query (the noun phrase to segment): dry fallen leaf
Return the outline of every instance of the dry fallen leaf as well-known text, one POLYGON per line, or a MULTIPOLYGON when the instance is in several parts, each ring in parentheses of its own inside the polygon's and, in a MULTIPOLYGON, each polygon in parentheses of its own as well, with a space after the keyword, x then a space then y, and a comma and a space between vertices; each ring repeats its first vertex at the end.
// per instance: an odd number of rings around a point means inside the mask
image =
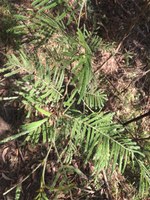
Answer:
POLYGON ((0 117, 0 138, 2 133, 3 135, 6 131, 10 131, 11 129, 9 124, 2 119, 2 117, 0 117))
POLYGON ((119 67, 116 60, 114 56, 113 55, 112 57, 110 52, 103 52, 102 55, 102 63, 104 63, 101 68, 102 71, 106 74, 112 74, 118 71, 118 67, 119 67))

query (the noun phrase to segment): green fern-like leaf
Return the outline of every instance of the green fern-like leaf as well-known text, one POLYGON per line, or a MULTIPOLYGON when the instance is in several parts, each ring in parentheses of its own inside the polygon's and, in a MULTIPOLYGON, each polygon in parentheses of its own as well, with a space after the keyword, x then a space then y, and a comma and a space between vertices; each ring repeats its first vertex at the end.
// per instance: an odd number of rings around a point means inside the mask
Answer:
POLYGON ((146 195, 146 196, 148 195, 150 191, 149 192, 150 184, 150 171, 149 167, 147 167, 139 160, 138 159, 138 163, 140 167, 140 181, 139 188, 139 192, 142 198, 143 197, 146 195))
POLYGON ((127 138, 124 138, 118 134, 119 130, 119 128, 121 132, 121 127, 117 125, 113 125, 112 122, 111 124, 113 115, 111 114, 104 115, 101 113, 92 113, 92 114, 86 117, 81 117, 74 119, 74 123, 73 124, 71 134, 71 140, 75 145, 76 146, 84 146, 84 151, 86 155, 86 161, 87 161, 92 157, 95 163, 95 172, 96 174, 100 172, 103 168, 108 167, 111 162, 112 168, 113 171, 118 163, 121 172, 125 167, 128 159, 133 157, 133 155, 140 154, 139 148, 136 143, 127 138))
POLYGON ((107 98, 106 94, 103 93, 98 91, 93 92, 89 91, 90 92, 86 92, 84 99, 84 101, 86 104, 86 105, 92 109, 94 108, 95 109, 102 109, 106 100, 107 100, 107 98))
MULTIPOLYGON (((9 56, 9 62, 6 64, 11 68, 11 72, 6 73, 5 76, 10 76, 14 74, 14 72, 19 73, 25 73, 25 75, 21 82, 17 82, 22 89, 19 94, 23 97, 26 102, 26 104, 31 104, 36 108, 42 109, 42 105, 46 106, 45 105, 52 102, 58 102, 62 95, 62 86, 64 79, 64 73, 63 69, 55 68, 57 69, 47 70, 43 70, 44 66, 43 65, 37 66, 30 61, 26 54, 22 51, 20 54, 20 58, 18 58, 14 55, 9 56), (27 84, 31 81, 32 78, 32 85, 27 84), (48 70, 49 71, 49 73, 47 74, 48 70)), ((46 66, 47 68, 50 66, 46 66)))
POLYGON ((21 194, 21 188, 22 190, 21 185, 20 185, 18 186, 17 186, 15 194, 15 200, 20 200, 21 194))

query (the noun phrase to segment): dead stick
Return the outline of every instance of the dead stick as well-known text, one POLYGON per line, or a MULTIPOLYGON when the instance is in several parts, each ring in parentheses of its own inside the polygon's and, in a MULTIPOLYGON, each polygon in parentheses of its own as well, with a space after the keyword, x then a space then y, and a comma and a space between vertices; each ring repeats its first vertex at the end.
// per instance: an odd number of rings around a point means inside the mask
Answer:
POLYGON ((150 109, 149 111, 132 119, 123 123, 124 127, 125 126, 133 122, 135 122, 139 120, 144 118, 145 117, 150 116, 150 109))

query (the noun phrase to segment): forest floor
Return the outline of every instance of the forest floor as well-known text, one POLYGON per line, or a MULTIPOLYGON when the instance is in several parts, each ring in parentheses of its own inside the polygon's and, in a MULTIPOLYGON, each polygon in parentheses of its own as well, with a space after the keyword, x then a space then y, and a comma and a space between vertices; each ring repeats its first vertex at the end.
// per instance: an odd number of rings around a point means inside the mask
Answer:
MULTIPOLYGON (((101 89, 106 92, 108 96, 108 100, 104 108, 104 112, 115 112, 115 120, 123 124, 124 123, 129 120, 150 111, 150 16, 150 5, 144 1, 124 0, 120 1, 116 1, 95 1, 95 15, 96 25, 101 24, 97 32, 105 42, 112 45, 108 51, 102 49, 95 53, 92 63, 95 76, 100 76, 100 81, 101 89), (104 18, 101 16, 107 16, 104 18)), ((33 199, 35 192, 39 187, 38 176, 40 169, 34 175, 34 173, 28 176, 34 167, 38 165, 38 161, 43 159, 47 147, 40 144, 35 147, 29 146, 31 145, 22 146, 22 141, 10 141, 0 147, 0 170, 1 174, 0 181, 0 199, 13 199, 14 191, 8 192, 10 188, 23 181, 25 177, 29 177, 23 184, 24 200, 33 199), (6 192, 4 197, 2 193, 6 192)), ((0 77, 0 139, 2 139, 13 134, 15 134, 24 118, 24 112, 23 108, 20 108, 20 103, 14 100, 8 101, 6 97, 11 97, 11 87, 13 87, 13 78, 4 78, 1 72, 0 77)), ((130 124, 128 129, 131 133, 132 138, 142 147, 148 143, 150 130, 150 116, 146 116, 130 124)), ((12 40, 11 35, 1 35, 0 44, 0 67, 4 65, 6 61, 5 54, 9 54, 16 50, 15 44, 12 40)), ((132 199, 128 193, 134 193, 134 187, 129 184, 124 177, 117 173, 114 178, 114 182, 119 182, 121 186, 122 191, 118 192, 118 196, 116 200, 132 199)), ((25 9, 30 9, 31 7, 30 1, 23 1, 20 3, 14 3, 13 5, 17 12, 25 12, 25 9)), ((94 196, 91 195, 89 199, 99 199, 101 198, 94 196)), ((71 199, 69 196, 63 197, 63 196, 59 199, 71 199)), ((127 173, 127 177, 132 178, 132 174, 127 173)), ((52 156, 53 163, 55 161, 54 154, 52 156)), ((105 195, 101 199, 108 199, 105 195)), ((110 188, 113 187, 110 182, 110 188)))

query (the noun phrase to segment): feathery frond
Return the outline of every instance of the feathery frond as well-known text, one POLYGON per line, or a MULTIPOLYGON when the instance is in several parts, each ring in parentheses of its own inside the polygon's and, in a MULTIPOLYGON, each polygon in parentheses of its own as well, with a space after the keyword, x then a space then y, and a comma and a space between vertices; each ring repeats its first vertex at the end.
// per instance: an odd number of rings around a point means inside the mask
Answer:
POLYGON ((112 121, 113 114, 109 114, 105 115, 102 113, 92 113, 92 114, 85 117, 80 116, 80 117, 75 118, 74 116, 71 130, 70 141, 68 144, 68 151, 65 153, 77 152, 76 147, 84 148, 84 152, 86 156, 85 160, 87 161, 92 158, 93 158, 95 165, 95 171, 94 173, 98 174, 102 169, 106 167, 107 168, 110 164, 111 162, 112 168, 113 171, 118 164, 120 171, 121 171, 125 168, 127 161, 135 155, 137 154, 141 154, 140 149, 136 143, 125 137, 124 138, 118 133, 122 131, 122 127, 113 124, 112 121))

